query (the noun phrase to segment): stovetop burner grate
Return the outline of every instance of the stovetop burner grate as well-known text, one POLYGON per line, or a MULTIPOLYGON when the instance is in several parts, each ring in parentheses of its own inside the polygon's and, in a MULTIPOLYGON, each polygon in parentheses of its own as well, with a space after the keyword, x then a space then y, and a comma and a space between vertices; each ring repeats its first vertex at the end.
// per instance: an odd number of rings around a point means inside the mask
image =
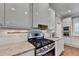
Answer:
POLYGON ((49 44, 54 43, 54 41, 47 39, 39 39, 39 40, 34 38, 31 38, 27 40, 34 45, 36 49, 40 48, 49 44))

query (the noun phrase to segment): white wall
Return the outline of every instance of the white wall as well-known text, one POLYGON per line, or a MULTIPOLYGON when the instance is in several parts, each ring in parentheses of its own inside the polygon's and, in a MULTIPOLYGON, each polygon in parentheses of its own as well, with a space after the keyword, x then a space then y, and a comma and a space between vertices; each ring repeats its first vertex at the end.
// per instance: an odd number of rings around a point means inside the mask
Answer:
POLYGON ((6 44, 19 42, 23 41, 27 41, 27 33, 18 33, 12 34, 8 34, 8 32, 27 32, 27 29, 26 31, 24 30, 0 30, 0 45, 5 45, 6 44))

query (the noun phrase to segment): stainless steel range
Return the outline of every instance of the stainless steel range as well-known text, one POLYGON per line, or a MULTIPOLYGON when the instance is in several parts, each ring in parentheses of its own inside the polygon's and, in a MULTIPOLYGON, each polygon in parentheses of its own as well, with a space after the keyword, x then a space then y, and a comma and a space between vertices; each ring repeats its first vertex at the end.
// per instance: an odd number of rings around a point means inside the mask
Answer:
POLYGON ((53 49, 54 49, 55 42, 52 40, 51 40, 44 38, 44 33, 40 30, 36 29, 38 30, 34 29, 36 30, 31 30, 28 35, 28 41, 35 46, 35 56, 40 56, 45 55, 50 51, 53 49))

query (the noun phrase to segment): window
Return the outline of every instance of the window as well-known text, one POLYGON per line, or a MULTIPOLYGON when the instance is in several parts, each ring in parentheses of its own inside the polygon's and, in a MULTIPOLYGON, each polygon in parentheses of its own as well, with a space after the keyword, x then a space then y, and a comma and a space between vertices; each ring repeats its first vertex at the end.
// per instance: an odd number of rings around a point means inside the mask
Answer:
POLYGON ((78 34, 79 36, 79 17, 75 17, 77 18, 73 18, 73 34, 76 35, 78 34))
POLYGON ((75 23, 75 27, 74 28, 75 32, 79 32, 79 23, 75 23))

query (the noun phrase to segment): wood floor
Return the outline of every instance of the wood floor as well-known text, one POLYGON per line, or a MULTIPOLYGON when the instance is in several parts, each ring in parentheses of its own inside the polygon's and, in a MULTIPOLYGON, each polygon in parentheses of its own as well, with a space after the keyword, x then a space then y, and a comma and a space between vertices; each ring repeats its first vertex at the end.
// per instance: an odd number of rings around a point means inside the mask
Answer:
POLYGON ((75 48, 70 46, 65 45, 64 47, 64 51, 61 56, 79 56, 79 48, 75 48))

